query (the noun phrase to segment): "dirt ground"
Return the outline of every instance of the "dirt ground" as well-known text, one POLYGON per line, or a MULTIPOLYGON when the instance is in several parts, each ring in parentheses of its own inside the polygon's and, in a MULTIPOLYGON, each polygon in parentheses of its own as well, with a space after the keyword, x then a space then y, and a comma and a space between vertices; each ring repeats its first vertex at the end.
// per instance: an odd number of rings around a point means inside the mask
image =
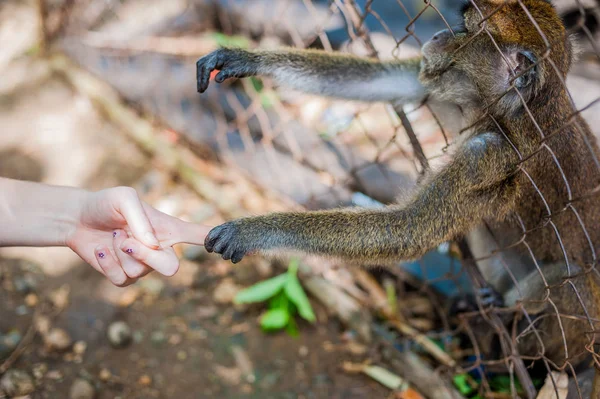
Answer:
MULTIPOLYGON (((7 360, 19 341, 25 340, 24 351, 8 371, 22 370, 36 387, 30 398, 96 397, 101 398, 375 398, 389 396, 389 391, 369 378, 345 373, 340 367, 345 360, 360 362, 370 357, 364 348, 347 345, 348 336, 339 323, 313 302, 318 320, 315 326, 300 322, 300 337, 293 338, 284 333, 265 335, 258 324, 261 307, 242 308, 231 305, 232 294, 240 287, 247 286, 276 272, 269 266, 252 260, 234 269, 229 264, 210 257, 199 248, 181 248, 182 270, 170 280, 152 274, 134 286, 123 289, 114 287, 67 249, 10 248, 0 250, 0 365, 7 360), (57 315, 50 318, 51 327, 63 329, 67 335, 67 347, 60 351, 37 335, 29 342, 27 333, 57 291, 69 300, 61 304, 57 315), (112 347, 106 334, 108 326, 117 321, 124 321, 131 330, 133 340, 123 348, 112 347)), ((50 74, 47 67, 33 56, 19 56, 11 60, 2 59, 0 91, 0 176, 5 176, 96 189, 118 185, 131 185, 137 188, 145 200, 164 211, 187 219, 210 224, 219 222, 214 209, 162 172, 98 114, 89 100, 74 92, 61 77, 50 74)), ((23 35, 22 50, 26 50, 34 36, 23 35)), ((23 20, 31 22, 34 16, 19 8, 23 20)), ((0 8, 0 19, 9 12, 0 8)), ((13 55, 22 53, 12 48, 13 55)))
MULTIPOLYGON (((350 376, 340 370, 341 363, 346 360, 359 361, 365 356, 355 356, 344 351, 340 326, 335 320, 322 321, 315 327, 302 324, 300 337, 293 338, 283 333, 267 336, 257 327, 258 310, 242 311, 216 301, 223 299, 214 293, 223 278, 218 271, 220 265, 209 261, 189 263, 182 273, 187 275, 187 284, 175 285, 165 279, 150 277, 133 287, 124 289, 113 288, 86 264, 57 277, 49 277, 28 261, 2 259, 0 263, 3 276, 0 294, 0 331, 24 334, 32 322, 34 309, 25 305, 26 292, 43 294, 66 284, 71 289, 69 305, 53 322, 54 326, 65 330, 74 342, 85 342, 85 352, 81 355, 77 344, 62 353, 48 350, 41 338, 36 337, 13 367, 28 372, 33 376, 37 388, 31 398, 67 398, 76 379, 82 378, 92 383, 99 398, 213 398, 347 398, 386 397, 386 390, 365 377, 350 376), (125 348, 117 349, 111 346, 106 334, 107 326, 113 321, 125 321, 133 331, 133 342, 125 348), (36 281, 30 289, 23 290, 20 284, 24 280, 36 281), (125 307, 135 296, 137 301, 125 307)), ((244 270, 248 275, 238 272, 233 280, 247 283, 258 278, 249 264, 244 270)))

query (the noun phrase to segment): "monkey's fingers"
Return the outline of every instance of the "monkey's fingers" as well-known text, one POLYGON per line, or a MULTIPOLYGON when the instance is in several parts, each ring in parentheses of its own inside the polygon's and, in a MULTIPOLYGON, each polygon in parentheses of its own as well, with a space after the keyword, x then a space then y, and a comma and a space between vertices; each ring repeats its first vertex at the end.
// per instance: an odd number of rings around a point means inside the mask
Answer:
POLYGON ((504 307, 504 302, 503 297, 495 290, 491 287, 483 287, 476 292, 480 299, 481 303, 483 307, 488 307, 492 306, 497 307, 504 307))
POLYGON ((220 253, 220 249, 222 249, 223 242, 224 242, 223 238, 226 228, 226 224, 222 225, 216 227, 212 229, 206 237, 204 245, 206 250, 210 253, 215 252, 220 253))
POLYGON ((247 77, 251 75, 243 71, 229 68, 228 69, 224 69, 222 70, 216 75, 215 80, 218 83, 222 83, 226 80, 232 78, 243 78, 247 77))
POLYGON ((206 63, 204 62, 204 58, 200 58, 202 59, 198 60, 196 65, 197 71, 197 90, 200 94, 206 91, 208 87, 210 78, 210 70, 206 68, 206 63))
POLYGON ((216 67, 215 57, 212 53, 198 60, 196 64, 197 82, 197 89, 199 93, 205 92, 209 86, 210 76, 212 72, 216 67))
POLYGON ((221 71, 216 75, 215 82, 220 83, 229 78, 241 78, 255 75, 257 73, 256 66, 257 60, 246 51, 239 49, 232 49, 222 48, 199 59, 196 64, 197 84, 197 88, 198 92, 202 93, 207 90, 212 72, 216 70, 221 71))
POLYGON ((211 75, 213 71, 222 69, 225 64, 225 58, 224 49, 219 49, 199 59, 196 64, 197 84, 197 88, 198 92, 202 93, 206 91, 209 85, 211 75))
POLYGON ((239 263, 248 252, 244 245, 240 242, 235 225, 231 222, 229 222, 212 229, 206 237, 205 242, 205 247, 208 252, 214 252, 222 255, 223 260, 230 260, 234 263, 239 263))
POLYGON ((215 80, 218 83, 222 83, 227 79, 233 77, 231 72, 225 71, 221 71, 216 75, 215 80))

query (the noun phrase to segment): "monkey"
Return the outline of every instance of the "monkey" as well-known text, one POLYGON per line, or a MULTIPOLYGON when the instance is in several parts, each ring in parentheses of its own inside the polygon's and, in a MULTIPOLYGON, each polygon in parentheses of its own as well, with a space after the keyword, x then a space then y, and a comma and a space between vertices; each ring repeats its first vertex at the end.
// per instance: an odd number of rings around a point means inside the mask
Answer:
POLYGON ((401 104, 435 101, 459 109, 466 126, 459 135, 449 161, 437 170, 429 171, 407 199, 380 209, 345 208, 307 212, 282 212, 233 220, 213 228, 204 241, 206 249, 236 263, 248 254, 263 253, 299 252, 346 259, 371 264, 418 258, 442 243, 466 236, 483 275, 502 296, 506 307, 521 304, 533 320, 520 320, 519 352, 539 360, 542 356, 559 366, 581 362, 590 349, 600 316, 600 290, 596 262, 600 240, 600 206, 593 195, 600 182, 600 151, 587 123, 573 109, 564 83, 574 58, 573 42, 554 6, 547 0, 470 0, 462 3, 462 25, 438 32, 422 46, 420 57, 403 60, 382 61, 317 50, 282 49, 269 51, 222 48, 197 60, 197 90, 201 93, 208 89, 211 72, 218 70, 215 81, 222 84, 226 79, 265 75, 279 85, 312 94, 359 101, 401 104))

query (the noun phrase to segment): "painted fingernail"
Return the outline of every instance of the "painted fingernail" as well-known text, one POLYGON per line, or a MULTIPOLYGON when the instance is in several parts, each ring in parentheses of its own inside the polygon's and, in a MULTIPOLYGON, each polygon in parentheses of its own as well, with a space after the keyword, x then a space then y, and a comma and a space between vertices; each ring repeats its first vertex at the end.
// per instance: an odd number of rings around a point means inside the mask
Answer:
POLYGON ((105 258, 105 254, 103 252, 99 252, 98 255, 99 258, 103 259, 105 258))
POLYGON ((138 252, 140 252, 135 250, 136 246, 136 243, 126 241, 121 245, 120 250, 129 255, 135 254, 133 253, 138 252))

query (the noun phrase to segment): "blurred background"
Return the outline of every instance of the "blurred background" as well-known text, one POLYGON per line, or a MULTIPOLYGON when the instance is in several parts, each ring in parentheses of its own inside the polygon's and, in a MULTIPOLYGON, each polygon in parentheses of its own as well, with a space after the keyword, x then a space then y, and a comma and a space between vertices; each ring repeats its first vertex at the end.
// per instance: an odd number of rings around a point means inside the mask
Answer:
MULTIPOLYGON (((454 139, 427 105, 398 107, 325 99, 274 87, 268 80, 250 79, 214 84, 201 96, 196 93, 195 60, 223 45, 266 49, 287 46, 349 52, 383 59, 412 57, 432 34, 458 22, 458 2, 447 0, 0 0, 0 176, 93 189, 122 185, 134 186, 145 200, 162 211, 190 221, 214 225, 234 217, 291 209, 317 209, 347 205, 374 206, 389 203, 412 187, 422 171, 442 160, 454 139)), ((152 274, 129 288, 115 288, 67 249, 0 249, 0 396, 43 398, 409 398, 512 397, 516 376, 475 366, 475 353, 469 345, 470 320, 458 326, 449 318, 451 297, 470 292, 470 284, 448 245, 432 252, 422 260, 391 269, 366 270, 321 259, 302 259, 297 273, 316 321, 307 321, 302 306, 277 303, 240 304, 234 299, 246 288, 288 271, 289 261, 248 258, 235 267, 198 247, 180 246, 181 272, 168 280, 152 274), (266 324, 266 309, 285 309, 293 322, 266 324)), ((577 108, 600 136, 600 62, 597 1, 555 1, 556 5, 578 34, 580 57, 567 82, 577 108)))

